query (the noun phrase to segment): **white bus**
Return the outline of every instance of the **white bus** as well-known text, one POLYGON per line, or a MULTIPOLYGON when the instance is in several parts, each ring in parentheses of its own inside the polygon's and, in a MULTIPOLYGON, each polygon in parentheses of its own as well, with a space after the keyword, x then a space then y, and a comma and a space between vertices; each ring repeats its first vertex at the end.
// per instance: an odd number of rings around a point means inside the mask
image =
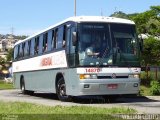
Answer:
POLYGON ((139 93, 140 81, 140 64, 139 60, 140 52, 140 42, 137 37, 135 27, 135 23, 132 21, 124 19, 110 17, 96 16, 79 16, 77 17, 72 17, 65 20, 25 39, 16 43, 14 47, 14 56, 13 67, 14 83, 15 87, 21 89, 22 93, 32 93, 36 91, 51 93, 56 93, 61 101, 68 101, 72 96, 97 95, 107 96, 108 95, 120 95, 135 94, 139 93))

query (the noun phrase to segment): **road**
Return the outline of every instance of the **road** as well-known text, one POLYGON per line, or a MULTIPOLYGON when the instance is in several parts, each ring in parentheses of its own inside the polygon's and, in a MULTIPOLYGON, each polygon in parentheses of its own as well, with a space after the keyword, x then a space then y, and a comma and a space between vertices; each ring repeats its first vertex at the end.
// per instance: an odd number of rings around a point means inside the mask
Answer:
POLYGON ((144 113, 149 114, 160 114, 160 96, 152 97, 151 96, 145 97, 136 97, 118 98, 115 102, 109 103, 111 102, 105 102, 101 97, 91 98, 93 99, 80 98, 72 102, 62 102, 57 99, 56 95, 52 94, 36 93, 33 95, 24 95, 18 90, 0 90, 0 100, 4 101, 15 102, 15 101, 22 102, 26 102, 40 104, 50 106, 55 106, 59 105, 66 106, 84 106, 103 107, 110 108, 114 107, 118 107, 133 108, 137 110, 140 114, 144 113))

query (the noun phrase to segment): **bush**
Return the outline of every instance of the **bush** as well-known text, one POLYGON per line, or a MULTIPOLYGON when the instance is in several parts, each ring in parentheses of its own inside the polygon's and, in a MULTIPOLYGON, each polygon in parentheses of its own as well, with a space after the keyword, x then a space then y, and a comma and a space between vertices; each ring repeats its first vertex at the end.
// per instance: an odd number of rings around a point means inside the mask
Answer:
POLYGON ((148 79, 147 77, 147 73, 146 72, 142 72, 141 75, 141 84, 146 86, 150 86, 151 81, 153 80, 153 76, 148 72, 148 79))
POLYGON ((151 81, 151 86, 150 91, 151 95, 160 95, 160 83, 157 81, 151 81))

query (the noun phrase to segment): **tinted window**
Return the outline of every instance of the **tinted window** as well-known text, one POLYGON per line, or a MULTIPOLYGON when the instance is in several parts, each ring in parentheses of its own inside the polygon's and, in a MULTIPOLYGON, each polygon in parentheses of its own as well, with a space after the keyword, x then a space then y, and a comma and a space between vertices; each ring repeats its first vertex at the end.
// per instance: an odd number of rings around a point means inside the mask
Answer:
POLYGON ((30 55, 33 56, 35 51, 34 52, 35 43, 35 39, 34 37, 31 41, 31 44, 30 55))
POLYGON ((15 46, 14 51, 14 59, 15 61, 18 57, 18 46, 15 46))
POLYGON ((38 54, 39 48, 39 37, 36 37, 35 40, 35 54, 38 54))
POLYGON ((57 44, 58 36, 58 27, 55 31, 54 40, 54 48, 57 48, 57 44))
POLYGON ((23 47, 21 42, 19 52, 19 58, 22 58, 23 56, 23 47))
POLYGON ((47 52, 48 47, 47 49, 48 36, 48 33, 45 33, 43 36, 43 52, 47 52))
POLYGON ((39 54, 42 54, 43 44, 43 35, 40 35, 39 40, 39 54))
POLYGON ((52 47, 52 31, 51 29, 48 33, 48 46, 47 44, 48 47, 48 51, 51 51, 52 47))
POLYGON ((63 27, 60 27, 58 33, 58 39, 57 43, 58 47, 56 48, 62 48, 63 35, 63 27))

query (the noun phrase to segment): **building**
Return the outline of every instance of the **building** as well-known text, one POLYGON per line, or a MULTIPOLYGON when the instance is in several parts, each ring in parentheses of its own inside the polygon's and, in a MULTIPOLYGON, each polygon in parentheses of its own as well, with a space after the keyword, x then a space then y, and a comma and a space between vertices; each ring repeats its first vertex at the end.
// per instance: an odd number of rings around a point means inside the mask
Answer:
POLYGON ((0 57, 5 57, 7 54, 8 50, 14 47, 14 44, 19 40, 17 39, 13 39, 15 38, 11 35, 6 38, 1 39, 0 37, 0 57))

